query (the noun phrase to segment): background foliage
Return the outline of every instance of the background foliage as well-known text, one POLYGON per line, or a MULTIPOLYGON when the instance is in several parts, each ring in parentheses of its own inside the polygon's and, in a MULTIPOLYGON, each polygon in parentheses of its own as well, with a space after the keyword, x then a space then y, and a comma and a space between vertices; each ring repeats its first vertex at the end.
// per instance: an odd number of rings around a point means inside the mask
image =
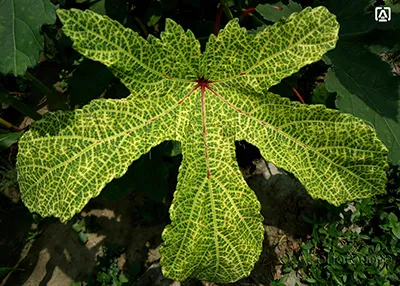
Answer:
POLYGON ((389 173, 388 194, 372 199, 365 199, 352 203, 345 208, 344 206, 340 209, 332 209, 329 214, 331 221, 320 221, 310 218, 304 218, 313 225, 312 238, 304 242, 299 253, 295 254, 291 253, 284 259, 286 273, 294 269, 303 274, 303 281, 318 285, 397 285, 400 281, 400 224, 399 220, 400 214, 400 171, 398 167, 393 167, 389 173))

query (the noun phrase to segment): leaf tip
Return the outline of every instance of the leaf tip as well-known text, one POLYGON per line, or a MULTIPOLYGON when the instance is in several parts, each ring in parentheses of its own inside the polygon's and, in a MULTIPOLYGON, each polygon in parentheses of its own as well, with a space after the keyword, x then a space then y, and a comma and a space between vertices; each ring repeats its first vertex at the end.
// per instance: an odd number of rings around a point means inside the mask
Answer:
POLYGON ((59 18, 65 15, 66 11, 65 9, 58 9, 57 8, 56 13, 59 18))
POLYGON ((69 10, 63 9, 58 9, 57 8, 56 13, 62 24, 65 24, 65 22, 67 19, 69 15, 67 14, 69 14, 69 10))
POLYGON ((183 31, 183 28, 177 23, 172 19, 170 18, 166 18, 165 23, 165 32, 169 31, 173 31, 176 28, 181 28, 183 31))

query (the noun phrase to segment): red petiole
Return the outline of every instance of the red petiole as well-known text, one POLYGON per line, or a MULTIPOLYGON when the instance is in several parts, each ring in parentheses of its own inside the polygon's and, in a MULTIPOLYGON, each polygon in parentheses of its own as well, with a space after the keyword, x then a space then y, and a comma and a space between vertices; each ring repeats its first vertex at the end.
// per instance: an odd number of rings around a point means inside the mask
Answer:
POLYGON ((216 18, 214 31, 214 35, 217 36, 218 34, 220 22, 222 14, 224 7, 223 3, 222 5, 221 3, 217 9, 216 16, 216 18))
POLYGON ((257 9, 253 8, 248 8, 248 9, 242 12, 240 16, 241 17, 242 17, 250 13, 252 13, 257 9))

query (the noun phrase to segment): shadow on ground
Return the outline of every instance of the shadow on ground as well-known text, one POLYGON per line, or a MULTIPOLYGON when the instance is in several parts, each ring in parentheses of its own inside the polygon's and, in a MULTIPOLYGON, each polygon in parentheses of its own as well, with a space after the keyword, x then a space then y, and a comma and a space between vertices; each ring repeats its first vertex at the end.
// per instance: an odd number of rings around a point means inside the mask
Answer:
POLYGON ((166 223, 162 222, 155 224, 142 224, 134 220, 135 216, 132 212, 132 200, 136 198, 132 194, 115 201, 106 201, 99 198, 92 200, 82 213, 83 217, 90 217, 90 226, 87 234, 88 240, 84 246, 80 241, 77 233, 71 228, 75 220, 71 220, 68 224, 63 224, 53 219, 46 219, 41 226, 42 230, 38 237, 32 244, 26 255, 16 267, 25 271, 14 271, 3 285, 55 285, 60 286, 69 285, 75 281, 84 281, 91 275, 95 268, 97 255, 102 255, 105 245, 117 245, 125 247, 125 251, 120 263, 127 261, 131 264, 137 263, 141 264, 146 261, 148 248, 156 246, 161 242, 160 234, 166 223))
MULTIPOLYGON (((150 265, 148 259, 149 253, 155 250, 161 244, 161 233, 168 221, 168 206, 171 198, 162 206, 152 203, 143 193, 129 192, 116 200, 106 200, 103 195, 91 201, 80 215, 87 218, 89 222, 87 234, 89 240, 85 245, 80 242, 77 234, 72 228, 75 218, 65 225, 54 219, 45 219, 40 226, 41 232, 33 242, 25 244, 26 233, 30 230, 32 223, 31 214, 21 205, 5 208, 0 215, 0 227, 6 234, 0 241, 1 253, 8 253, 0 258, 1 265, 15 267, 22 270, 12 272, 2 285, 46 285, 69 286, 72 282, 85 281, 94 272, 96 265, 96 257, 103 254, 105 245, 120 245, 124 250, 118 260, 118 267, 128 272, 132 265, 138 266, 142 275, 131 285, 170 285, 172 281, 163 277, 156 257, 150 265), (154 217, 150 220, 145 218, 150 214, 154 217), (142 214, 137 211, 148 208, 142 214)), ((282 265, 281 258, 289 251, 299 251, 302 239, 311 234, 312 226, 304 221, 303 217, 323 216, 326 212, 327 204, 313 199, 308 195, 300 183, 291 175, 264 161, 256 148, 244 142, 237 144, 237 153, 239 165, 248 184, 255 192, 261 202, 264 219, 265 235, 262 253, 250 277, 228 285, 269 285, 271 280, 282 275, 282 265)), ((175 178, 170 182, 171 196, 175 185, 178 164, 175 171, 175 178)), ((201 285, 200 281, 187 281, 181 285, 201 285)))

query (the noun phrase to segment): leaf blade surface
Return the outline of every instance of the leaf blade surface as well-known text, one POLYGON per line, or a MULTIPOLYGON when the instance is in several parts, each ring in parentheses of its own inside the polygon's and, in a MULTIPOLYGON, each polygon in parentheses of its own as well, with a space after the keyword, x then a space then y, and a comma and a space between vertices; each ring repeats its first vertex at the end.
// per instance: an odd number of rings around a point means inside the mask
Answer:
POLYGON ((39 6, 36 0, 4 0, 0 2, 0 50, 4 53, 0 59, 0 73, 6 74, 11 73, 15 75, 23 75, 28 67, 34 67, 39 59, 39 53, 44 49, 44 43, 40 35, 40 29, 43 24, 54 24, 56 19, 55 11, 55 7, 50 1, 42 0, 39 6))
MULTIPOLYGON (((334 71, 329 70, 326 79, 326 86, 329 91, 336 92, 339 96, 336 101, 336 105, 342 112, 351 113, 371 124, 379 137, 385 143, 389 150, 389 159, 395 164, 400 164, 400 132, 399 125, 400 117, 394 118, 387 117, 383 112, 370 107, 371 101, 367 105, 366 101, 361 99, 361 98, 350 92, 350 90, 344 87, 334 71)), ((399 115, 400 113, 400 101, 393 100, 392 107, 396 107, 399 115)), ((387 102, 388 98, 382 99, 382 101, 387 102)), ((396 91, 400 94, 400 90, 396 91)))
POLYGON ((307 8, 299 13, 294 13, 287 19, 278 22, 271 26, 267 26, 264 30, 254 35, 248 35, 244 28, 240 28, 237 21, 230 21, 224 29, 219 32, 218 37, 211 35, 202 58, 201 69, 201 75, 209 80, 228 81, 234 81, 238 84, 242 84, 248 89, 259 91, 265 90, 278 83, 284 78, 296 72, 302 67, 320 59, 325 51, 333 49, 338 38, 337 34, 339 27, 334 15, 325 8, 321 6, 313 9, 307 8))
POLYGON ((0 134, 0 150, 3 150, 8 148, 9 147, 18 140, 23 133, 23 131, 19 131, 21 132, 15 132, 0 134))
MULTIPOLYGON (((266 91, 269 86, 304 65, 319 60, 323 53, 333 48, 337 37, 338 24, 325 8, 306 9, 254 37, 247 36, 234 19, 217 38, 211 35, 205 54, 200 54, 199 44, 190 31, 186 32, 172 20, 167 21, 166 30, 159 39, 152 37, 146 40, 106 17, 101 17, 92 12, 74 10, 58 12, 66 33, 74 40, 76 49, 87 57, 105 64, 120 78, 132 93, 126 100, 95 100, 81 110, 51 115, 33 125, 31 130, 21 140, 17 166, 23 199, 28 208, 45 216, 55 215, 66 221, 82 208, 90 198, 98 195, 106 183, 123 175, 131 162, 165 140, 181 141, 183 160, 179 172, 177 189, 170 209, 171 223, 163 232, 162 262, 164 275, 182 281, 189 277, 223 283, 235 281, 249 274, 262 249, 263 228, 259 201, 244 180, 237 165, 235 153, 235 141, 244 139, 257 145, 266 157, 301 177, 313 196, 333 200, 331 195, 316 191, 321 182, 306 182, 310 178, 303 168, 297 170, 289 165, 291 159, 307 164, 309 153, 300 154, 303 148, 317 148, 307 141, 307 136, 320 143, 329 136, 318 138, 322 128, 336 124, 343 129, 341 118, 345 118, 356 128, 367 131, 361 134, 367 139, 375 139, 368 145, 362 139, 355 156, 344 156, 348 159, 340 166, 347 168, 361 157, 365 148, 377 151, 366 153, 368 167, 377 167, 375 178, 379 185, 374 189, 362 189, 362 195, 381 192, 381 177, 384 167, 385 148, 359 120, 337 114, 331 118, 325 115, 333 112, 319 107, 315 115, 308 114, 311 108, 286 101, 266 91), (296 122, 309 121, 309 116, 324 116, 315 129, 311 123, 307 132, 284 126, 296 122), (283 46, 270 50, 262 45, 268 43, 264 37, 274 35, 281 27, 288 35, 278 37, 283 46), (298 38, 292 35, 297 27, 310 28, 309 21, 323 32, 310 37, 306 31, 298 38), (252 54, 249 48, 255 42, 261 49, 258 54, 252 54), (247 54, 248 61, 244 75, 240 65, 247 54), (273 149, 275 145, 289 154, 286 158, 273 149), (282 134, 286 136, 286 145, 277 139, 282 134), (236 46, 237 36, 246 35, 236 46), (289 149, 297 144, 295 151, 289 149)), ((333 168, 318 162, 312 166, 320 172, 331 172, 332 178, 327 184, 341 195, 339 183, 346 180, 333 168)), ((333 161, 343 159, 343 152, 328 152, 327 156, 333 161)), ((328 143, 334 147, 343 143, 346 138, 328 143)), ((353 197, 340 196, 335 204, 353 197)))
POLYGON ((181 27, 171 20, 167 20, 166 31, 161 35, 161 40, 150 35, 147 41, 130 29, 125 28, 119 23, 105 16, 101 16, 89 10, 83 11, 72 9, 70 10, 57 10, 57 13, 64 25, 63 31, 74 40, 74 48, 79 52, 89 58, 103 63, 122 81, 132 94, 151 93, 155 92, 159 95, 160 91, 171 89, 174 81, 188 82, 197 78, 198 72, 196 65, 200 56, 200 44, 191 31, 185 33, 181 27))

